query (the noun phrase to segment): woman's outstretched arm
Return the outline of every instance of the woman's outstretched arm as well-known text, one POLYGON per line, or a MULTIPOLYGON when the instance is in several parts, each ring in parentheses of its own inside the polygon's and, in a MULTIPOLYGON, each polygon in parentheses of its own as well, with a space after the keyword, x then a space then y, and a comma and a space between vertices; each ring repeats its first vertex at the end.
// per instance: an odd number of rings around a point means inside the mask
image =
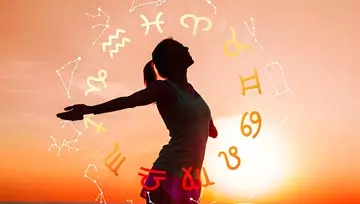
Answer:
POLYGON ((148 105, 155 102, 159 100, 162 95, 162 91, 164 86, 162 82, 160 81, 156 81, 149 84, 146 88, 126 97, 122 97, 116 98, 107 102, 92 106, 90 106, 90 109, 91 113, 95 114, 99 114, 111 112, 125 109, 130 108, 135 108, 133 107, 148 105))

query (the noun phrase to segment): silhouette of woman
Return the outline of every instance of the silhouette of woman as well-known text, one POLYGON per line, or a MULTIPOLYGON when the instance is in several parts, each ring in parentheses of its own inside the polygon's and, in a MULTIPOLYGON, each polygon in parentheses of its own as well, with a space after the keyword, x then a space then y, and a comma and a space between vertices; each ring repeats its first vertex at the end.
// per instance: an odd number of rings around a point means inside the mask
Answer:
MULTIPOLYGON (((147 204, 153 203, 158 204, 194 204, 189 198, 199 199, 201 191, 199 174, 197 173, 192 173, 194 180, 198 187, 191 190, 183 189, 182 183, 182 179, 184 175, 182 168, 192 167, 193 172, 197 169, 201 172, 208 136, 216 138, 218 133, 213 123, 209 107, 201 96, 194 89, 187 79, 187 70, 194 62, 187 48, 177 41, 171 38, 168 38, 163 40, 157 45, 152 54, 152 59, 145 66, 143 71, 146 88, 126 97, 120 97, 101 104, 90 106, 82 104, 78 104, 64 108, 65 112, 59 113, 56 116, 65 120, 82 120, 84 115, 89 114, 101 114, 156 103, 159 112, 170 134, 170 139, 169 143, 163 146, 156 161, 153 164, 153 169, 166 171, 166 180, 162 180, 159 188, 149 192, 143 187, 140 196, 146 199, 147 204), (166 80, 158 80, 156 70, 160 76, 166 80)), ((156 183, 156 176, 160 176, 150 172, 144 185, 151 187, 156 183)))

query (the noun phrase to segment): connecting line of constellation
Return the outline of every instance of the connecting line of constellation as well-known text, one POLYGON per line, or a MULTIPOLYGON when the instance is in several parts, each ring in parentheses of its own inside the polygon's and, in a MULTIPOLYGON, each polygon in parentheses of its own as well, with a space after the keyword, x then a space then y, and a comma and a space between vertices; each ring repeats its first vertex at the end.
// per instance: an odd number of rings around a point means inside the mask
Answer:
POLYGON ((55 138, 52 136, 50 136, 50 137, 53 142, 54 143, 49 146, 48 151, 49 151, 54 147, 58 149, 57 156, 59 157, 60 154, 62 149, 64 148, 68 151, 75 150, 75 151, 79 151, 79 149, 71 146, 73 143, 77 143, 82 132, 77 129, 76 128, 71 122, 67 121, 60 121, 59 123, 63 125, 60 127, 64 128, 65 126, 69 124, 77 133, 77 137, 76 135, 75 139, 71 140, 64 139, 61 145, 58 145, 55 138))
POLYGON ((84 177, 92 181, 96 186, 99 191, 99 195, 96 197, 95 201, 96 203, 99 199, 99 203, 103 203, 106 204, 106 202, 103 191, 102 190, 95 179, 92 178, 87 175, 88 170, 92 167, 93 167, 96 173, 98 170, 95 164, 88 164, 88 166, 85 170, 84 175, 84 177))
POLYGON ((102 31, 101 32, 93 42, 92 44, 95 45, 96 43, 105 31, 110 27, 109 22, 110 24, 110 19, 109 15, 107 15, 100 7, 96 10, 98 10, 98 13, 95 15, 93 15, 88 13, 84 14, 93 18, 95 18, 100 17, 103 13, 104 17, 105 15, 107 19, 105 23, 106 24, 97 24, 90 27, 93 29, 99 26, 103 27, 102 31))
POLYGON ((244 21, 244 23, 249 33, 252 37, 257 45, 259 46, 260 50, 263 50, 263 48, 259 41, 258 40, 256 36, 256 28, 255 26, 253 17, 251 17, 250 20, 251 20, 252 28, 251 30, 247 22, 248 21, 244 21))
MULTIPOLYGON (((200 200, 203 196, 203 194, 201 194, 198 200, 196 200, 191 197, 190 196, 190 201, 192 201, 198 204, 200 204, 200 200)), ((215 201, 212 202, 208 204, 214 204, 217 202, 215 201)))
POLYGON ((282 67, 280 63, 276 61, 275 62, 267 63, 265 67, 265 71, 267 74, 268 78, 275 93, 274 97, 284 94, 292 93, 289 86, 288 86, 286 78, 282 67), (285 90, 281 92, 279 92, 275 85, 275 84, 268 69, 269 69, 270 66, 274 66, 272 65, 277 65, 280 71, 281 75, 283 81, 285 86, 285 90))
POLYGON ((68 98, 71 98, 70 93, 72 83, 75 71, 77 70, 79 62, 80 62, 81 58, 82 57, 77 57, 75 60, 71 61, 64 65, 59 69, 56 70, 56 72, 58 75, 65 90, 68 98), (60 71, 61 71, 67 67, 68 65, 72 64, 75 63, 75 65, 71 73, 71 74, 68 86, 67 87, 62 77, 61 76, 60 71))
MULTIPOLYGON (((153 1, 142 3, 140 3, 135 6, 134 7, 136 0, 133 0, 131 7, 129 10, 130 13, 135 11, 138 8, 144 6, 151 5, 155 4, 156 6, 160 6, 167 2, 167 0, 159 0, 153 1)), ((218 13, 217 12, 217 8, 212 2, 212 0, 204 0, 205 2, 206 3, 211 6, 214 10, 214 14, 218 13)))

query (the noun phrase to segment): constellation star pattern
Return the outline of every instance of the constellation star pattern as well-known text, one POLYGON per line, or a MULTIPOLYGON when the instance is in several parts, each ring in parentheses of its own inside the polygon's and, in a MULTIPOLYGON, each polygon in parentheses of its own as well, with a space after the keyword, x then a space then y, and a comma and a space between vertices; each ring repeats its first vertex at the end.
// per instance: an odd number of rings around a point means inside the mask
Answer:
POLYGON ((205 0, 205 3, 211 6, 214 10, 214 14, 217 14, 217 8, 212 2, 212 0, 205 0))
POLYGON ((95 164, 88 164, 88 166, 85 170, 84 175, 84 177, 92 181, 96 186, 99 191, 99 195, 96 197, 95 201, 96 203, 99 199, 99 203, 103 203, 106 204, 106 202, 103 191, 102 190, 95 179, 92 178, 87 175, 89 169, 92 167, 93 167, 96 173, 98 170, 95 164))
POLYGON ((147 190, 147 195, 149 199, 149 204, 154 204, 156 203, 152 202, 150 195, 150 192, 148 191, 147 190))
POLYGON ((136 0, 133 0, 131 7, 129 10, 130 13, 135 11, 138 8, 144 6, 155 4, 156 6, 160 6, 165 3, 166 3, 166 0, 159 0, 153 1, 142 3, 140 3, 135 6, 134 7, 136 0))
POLYGON ((66 92, 68 98, 71 98, 70 93, 72 83, 75 71, 77 70, 79 62, 80 62, 81 58, 82 57, 78 57, 74 60, 69 62, 61 67, 60 69, 56 70, 56 72, 58 75, 66 92), (68 86, 67 87, 62 77, 61 76, 60 71, 64 70, 68 65, 72 64, 75 63, 75 66, 71 73, 71 74, 68 86))
POLYGON ((259 41, 258 40, 256 36, 256 28, 255 26, 253 17, 251 17, 250 20, 251 20, 252 28, 251 30, 247 22, 248 21, 244 21, 244 23, 249 33, 253 38, 256 44, 259 46, 260 50, 263 50, 263 48, 259 41))
MULTIPOLYGON (((201 194, 198 200, 196 200, 191 197, 190 196, 190 201, 192 201, 198 204, 200 204, 200 201, 203 196, 203 194, 201 194)), ((208 204, 214 204, 217 202, 215 201, 212 202, 208 204)))
POLYGON ((107 20, 106 20, 105 24, 96 24, 90 27, 93 29, 94 29, 99 26, 103 27, 103 28, 101 32, 96 38, 93 42, 92 44, 95 45, 96 43, 105 31, 110 27, 109 22, 110 24, 110 19, 109 15, 107 15, 100 7, 96 10, 98 10, 98 13, 95 15, 93 15, 88 13, 84 14, 93 18, 96 18, 101 16, 102 15, 106 16, 107 20))
POLYGON ((75 128, 75 127, 71 122, 67 121, 60 121, 59 123, 63 125, 60 127, 64 128, 68 123, 77 133, 77 137, 76 135, 75 139, 71 140, 64 139, 61 145, 59 146, 56 141, 56 139, 52 136, 50 136, 50 137, 53 142, 54 143, 49 146, 48 151, 49 151, 54 147, 58 149, 57 153, 57 157, 59 157, 62 149, 64 148, 68 151, 74 150, 75 151, 79 151, 79 149, 71 146, 73 143, 77 143, 79 138, 82 133, 83 132, 81 132, 75 128))
POLYGON ((266 72, 272 87, 275 93, 274 97, 275 96, 277 96, 285 94, 292 93, 292 92, 289 87, 287 83, 283 69, 280 63, 276 61, 275 62, 267 63, 265 67, 265 70, 266 72), (269 72, 269 67, 274 65, 277 65, 279 70, 280 70, 281 76, 283 80, 285 86, 285 90, 281 92, 279 92, 275 85, 274 81, 273 81, 270 73, 269 72))

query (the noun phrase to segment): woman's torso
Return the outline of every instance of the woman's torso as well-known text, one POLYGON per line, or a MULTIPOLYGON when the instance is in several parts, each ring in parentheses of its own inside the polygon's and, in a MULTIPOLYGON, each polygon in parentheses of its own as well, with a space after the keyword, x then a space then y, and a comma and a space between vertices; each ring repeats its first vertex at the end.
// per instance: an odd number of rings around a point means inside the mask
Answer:
POLYGON ((163 146, 156 161, 153 164, 155 168, 165 170, 170 174, 183 175, 182 168, 192 167, 192 169, 201 169, 203 163, 208 136, 209 124, 211 116, 209 107, 199 94, 192 94, 182 89, 173 82, 168 80, 164 81, 172 88, 172 93, 175 94, 175 100, 165 109, 159 102, 157 105, 162 118, 166 126, 169 131, 170 139, 169 143, 163 146))

